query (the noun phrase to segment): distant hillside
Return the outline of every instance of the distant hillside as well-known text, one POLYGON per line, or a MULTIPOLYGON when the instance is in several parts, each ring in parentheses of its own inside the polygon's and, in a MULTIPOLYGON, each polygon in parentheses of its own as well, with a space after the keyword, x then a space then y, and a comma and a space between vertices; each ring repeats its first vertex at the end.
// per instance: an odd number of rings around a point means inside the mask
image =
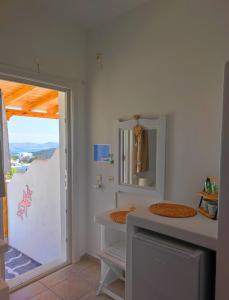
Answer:
POLYGON ((31 152, 33 153, 41 151, 50 149, 50 150, 54 149, 54 150, 60 145, 57 143, 49 142, 47 143, 10 143, 9 145, 11 154, 17 154, 21 152, 31 152))
POLYGON ((35 152, 33 152, 33 156, 37 159, 44 160, 50 159, 54 153, 56 149, 57 148, 52 148, 50 149, 42 150, 35 152))

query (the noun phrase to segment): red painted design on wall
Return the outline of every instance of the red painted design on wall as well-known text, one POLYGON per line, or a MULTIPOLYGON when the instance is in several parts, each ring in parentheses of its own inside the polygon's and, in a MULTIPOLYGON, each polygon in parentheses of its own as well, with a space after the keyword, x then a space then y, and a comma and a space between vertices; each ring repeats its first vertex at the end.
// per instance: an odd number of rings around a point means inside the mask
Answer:
POLYGON ((28 185, 26 185, 26 189, 24 190, 23 191, 23 196, 21 201, 19 202, 18 207, 17 216, 21 218, 22 221, 26 215, 27 218, 27 211, 29 206, 30 208, 32 201, 32 193, 34 193, 30 190, 28 185))

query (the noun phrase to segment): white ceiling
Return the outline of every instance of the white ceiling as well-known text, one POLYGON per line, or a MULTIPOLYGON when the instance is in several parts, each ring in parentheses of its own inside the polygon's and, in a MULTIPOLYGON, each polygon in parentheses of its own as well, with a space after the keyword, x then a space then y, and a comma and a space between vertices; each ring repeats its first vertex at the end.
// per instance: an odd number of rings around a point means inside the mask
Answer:
POLYGON ((73 17, 74 13, 75 21, 85 27, 90 28, 105 23, 118 16, 148 1, 149 0, 71 0, 63 1, 63 0, 58 2, 65 5, 64 10, 73 17))

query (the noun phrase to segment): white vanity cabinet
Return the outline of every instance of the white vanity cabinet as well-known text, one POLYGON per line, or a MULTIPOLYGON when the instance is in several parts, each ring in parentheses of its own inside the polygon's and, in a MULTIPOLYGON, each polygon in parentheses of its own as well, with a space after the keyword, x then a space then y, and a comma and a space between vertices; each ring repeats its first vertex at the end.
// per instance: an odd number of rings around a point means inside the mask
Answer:
POLYGON ((163 217, 154 215, 147 209, 142 209, 131 213, 128 217, 127 230, 127 261, 126 284, 126 300, 151 299, 155 296, 157 300, 181 300, 185 299, 189 300, 214 300, 214 280, 215 256, 217 249, 217 243, 218 225, 217 221, 213 221, 198 214, 191 218, 184 218, 180 219, 163 217))
POLYGON ((120 201, 120 197, 116 197, 115 210, 120 210, 127 206, 136 207, 128 214, 127 225, 118 224, 112 221, 110 215, 114 210, 96 215, 96 222, 100 225, 101 239, 101 249, 98 255, 102 260, 101 275, 101 282, 98 293, 102 291, 116 300, 124 300, 108 290, 109 284, 116 279, 120 278, 125 281, 125 300, 155 299, 160 300, 185 300, 210 300, 214 299, 213 290, 214 280, 208 276, 211 271, 208 266, 212 265, 214 270, 214 262, 217 244, 218 223, 198 214, 191 218, 168 218, 152 214, 142 200, 147 196, 153 203, 164 200, 165 155, 166 137, 166 120, 165 116, 151 117, 141 116, 137 119, 120 119, 117 124, 116 149, 114 154, 115 170, 115 184, 117 194, 127 194, 129 203, 122 205, 120 201), (138 135, 138 128, 141 133, 140 140, 138 135), (151 277, 156 279, 151 285, 151 277), (192 293, 185 289, 192 288, 192 293), (178 285, 180 280, 184 287, 178 285), (183 297, 178 296, 180 290, 183 297), (132 196, 137 195, 138 201, 132 196), (190 293, 186 298, 185 292, 190 293), (169 242, 163 240, 169 239, 169 242))
POLYGON ((113 299, 118 300, 124 300, 124 299, 110 290, 109 289, 109 285, 114 281, 118 279, 125 281, 126 267, 126 225, 122 224, 118 224, 113 222, 110 217, 110 213, 111 213, 117 210, 112 210, 104 213, 98 214, 95 218, 95 222, 100 225, 101 241, 100 250, 98 253, 98 255, 101 260, 101 275, 100 284, 97 291, 97 295, 103 292, 108 295, 113 299))
MULTIPOLYGON (((114 180, 116 191, 116 202, 114 205, 118 211, 120 206, 118 196, 121 192, 129 195, 134 194, 138 196, 139 204, 142 205, 141 198, 143 195, 155 201, 164 200, 165 156, 166 132, 166 116, 151 116, 139 115, 128 119, 119 119, 117 123, 114 154, 114 161, 115 175, 114 180)), ((109 284, 118 278, 125 281, 126 277, 126 248, 127 242, 126 225, 115 223, 110 217, 111 210, 100 214, 95 217, 96 223, 100 224, 101 242, 101 248, 98 254, 101 260, 101 281, 98 289, 97 294, 104 292, 112 298, 116 300, 124 300, 121 297, 111 292, 108 288, 109 284)), ((131 206, 135 207, 135 203, 131 206)), ((129 206, 126 203, 125 207, 129 206)))
POLYGON ((143 231, 133 235, 132 245, 133 249, 132 262, 132 300, 140 300, 138 299, 150 300, 154 297, 158 300, 213 300, 212 293, 214 291, 213 282, 211 256, 211 252, 183 242, 150 232, 143 231))

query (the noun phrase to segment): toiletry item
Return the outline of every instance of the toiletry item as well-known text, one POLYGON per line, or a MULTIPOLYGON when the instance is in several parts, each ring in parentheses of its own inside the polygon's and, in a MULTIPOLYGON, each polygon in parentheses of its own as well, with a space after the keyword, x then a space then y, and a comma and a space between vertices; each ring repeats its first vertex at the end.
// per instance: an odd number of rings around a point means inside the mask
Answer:
POLYGON ((139 178, 138 181, 138 185, 141 186, 145 187, 150 186, 152 186, 152 182, 151 178, 139 178))
POLYGON ((213 218, 216 214, 217 212, 217 205, 212 203, 208 203, 208 208, 209 216, 210 214, 213 218))
POLYGON ((203 207, 206 212, 208 212, 208 201, 204 200, 203 199, 202 205, 203 203, 203 207))
POLYGON ((212 193, 211 182, 209 178, 207 178, 207 180, 205 182, 205 187, 204 188, 205 192, 211 194, 212 193))
POLYGON ((218 178, 215 176, 208 176, 205 181, 203 190, 197 194, 202 198, 200 198, 199 207, 199 213, 208 218, 216 220, 217 219, 218 207, 218 199, 219 197, 218 193, 219 189, 218 182, 218 178))
POLYGON ((213 194, 217 194, 218 192, 218 187, 216 183, 217 182, 211 182, 211 193, 213 194))

